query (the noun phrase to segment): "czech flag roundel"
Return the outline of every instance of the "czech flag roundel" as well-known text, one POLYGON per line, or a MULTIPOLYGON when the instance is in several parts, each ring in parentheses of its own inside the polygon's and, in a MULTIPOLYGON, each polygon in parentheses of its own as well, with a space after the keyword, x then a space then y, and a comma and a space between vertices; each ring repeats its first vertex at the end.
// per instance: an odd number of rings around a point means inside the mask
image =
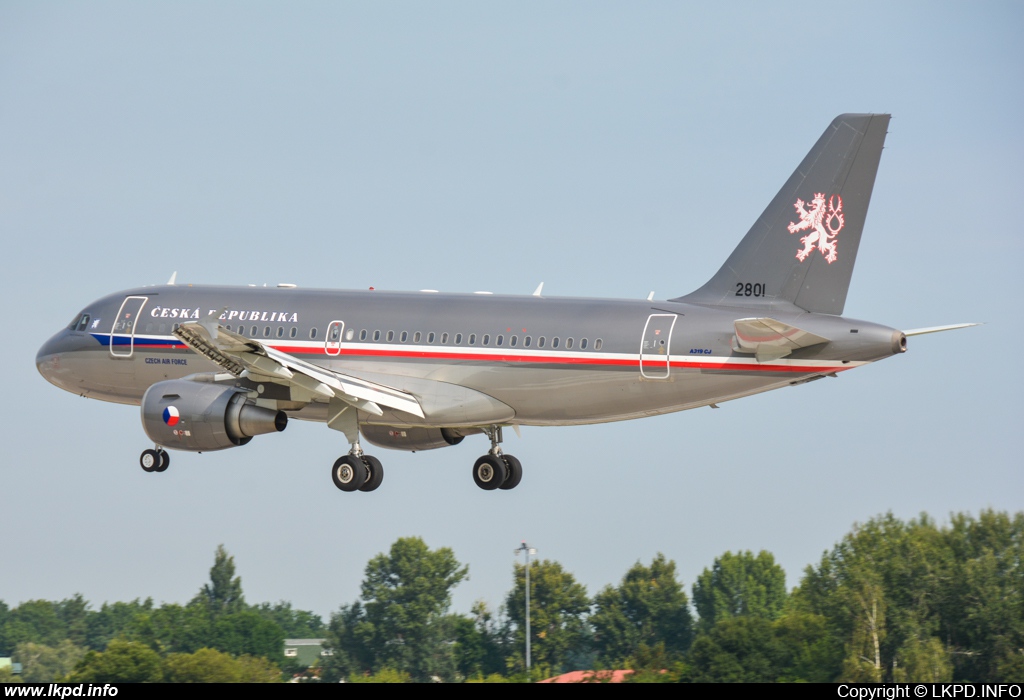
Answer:
POLYGON ((177 425, 180 419, 179 413, 177 408, 173 406, 168 406, 163 413, 163 421, 169 426, 173 426, 177 425))

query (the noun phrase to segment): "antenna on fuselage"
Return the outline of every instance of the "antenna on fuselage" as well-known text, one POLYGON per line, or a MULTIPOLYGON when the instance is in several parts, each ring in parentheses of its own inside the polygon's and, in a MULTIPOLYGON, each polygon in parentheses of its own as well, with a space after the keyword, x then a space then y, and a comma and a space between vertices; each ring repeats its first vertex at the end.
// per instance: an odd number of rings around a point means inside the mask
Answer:
POLYGON ((541 296, 544 284, 544 282, 541 282, 532 294, 532 296, 539 297, 541 296))
POLYGON ((655 291, 651 291, 647 297, 647 301, 652 301, 654 298, 655 291))
POLYGON ((171 276, 167 283, 167 285, 172 286, 174 286, 176 282, 176 277, 177 271, 173 271, 171 276))

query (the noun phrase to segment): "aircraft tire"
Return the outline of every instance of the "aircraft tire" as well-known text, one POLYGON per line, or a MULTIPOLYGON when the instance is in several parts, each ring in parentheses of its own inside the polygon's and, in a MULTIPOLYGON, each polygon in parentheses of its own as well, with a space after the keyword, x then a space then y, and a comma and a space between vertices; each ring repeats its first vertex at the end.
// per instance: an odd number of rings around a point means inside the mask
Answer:
POLYGON ((336 487, 344 492, 352 492, 357 490, 365 483, 367 475, 367 468, 360 458, 350 455, 346 455, 337 459, 332 468, 332 478, 336 487))
POLYGON ((382 483, 384 472, 381 462, 375 457, 368 455, 363 455, 362 460, 368 471, 367 479, 359 489, 360 491, 369 492, 376 490, 382 483))
POLYGON ((518 486, 522 478, 522 466, 520 461, 513 456, 505 454, 502 459, 506 467, 506 477, 499 489, 506 490, 510 490, 518 486))
POLYGON ((499 488, 505 481, 507 472, 505 464, 501 458, 488 454, 479 458, 474 465, 473 470, 473 477, 474 481, 478 487, 484 490, 494 490, 499 488))
POLYGON ((158 449, 157 453, 159 457, 159 461, 158 465, 152 471, 158 472, 162 472, 166 471, 169 466, 170 459, 168 453, 162 449, 158 449))
POLYGON ((140 465, 145 472, 153 472, 158 470, 161 462, 161 460, 158 450, 146 449, 140 454, 140 465))

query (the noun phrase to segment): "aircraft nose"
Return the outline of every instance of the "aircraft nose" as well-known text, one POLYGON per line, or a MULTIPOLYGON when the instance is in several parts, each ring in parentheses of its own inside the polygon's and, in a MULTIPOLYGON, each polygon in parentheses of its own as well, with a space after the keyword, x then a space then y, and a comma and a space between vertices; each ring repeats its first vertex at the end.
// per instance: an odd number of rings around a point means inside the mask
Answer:
POLYGON ((65 329, 56 334, 44 343, 36 354, 36 366, 41 375, 49 381, 60 386, 60 383, 55 379, 61 370, 65 354, 73 350, 74 340, 69 331, 65 329))

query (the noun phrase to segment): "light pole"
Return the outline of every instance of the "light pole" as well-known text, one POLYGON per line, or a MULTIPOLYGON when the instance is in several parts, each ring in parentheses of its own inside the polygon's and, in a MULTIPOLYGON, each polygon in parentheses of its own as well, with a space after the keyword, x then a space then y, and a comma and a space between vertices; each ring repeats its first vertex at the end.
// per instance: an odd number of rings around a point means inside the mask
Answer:
POLYGON ((526 669, 528 676, 531 668, 531 651, 530 628, 530 554, 536 554, 537 550, 528 546, 524 540, 519 547, 513 551, 517 555, 522 551, 525 555, 526 566, 525 567, 525 595, 526 611, 525 648, 526 669))

